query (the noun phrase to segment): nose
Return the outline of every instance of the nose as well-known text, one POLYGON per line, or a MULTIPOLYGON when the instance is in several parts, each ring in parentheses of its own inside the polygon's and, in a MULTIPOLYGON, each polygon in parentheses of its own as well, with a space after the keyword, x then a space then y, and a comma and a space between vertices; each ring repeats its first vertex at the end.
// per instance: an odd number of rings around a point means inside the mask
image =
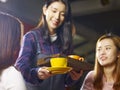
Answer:
POLYGON ((55 15, 55 17, 58 21, 60 17, 60 13, 58 11, 55 15))
POLYGON ((105 50, 106 49, 102 49, 100 53, 103 55, 106 53, 105 50))

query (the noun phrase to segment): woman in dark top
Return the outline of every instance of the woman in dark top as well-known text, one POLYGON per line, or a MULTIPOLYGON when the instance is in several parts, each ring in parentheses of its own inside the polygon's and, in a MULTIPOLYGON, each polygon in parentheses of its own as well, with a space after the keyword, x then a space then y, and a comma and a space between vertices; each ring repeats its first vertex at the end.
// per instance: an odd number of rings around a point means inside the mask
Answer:
MULTIPOLYGON (((72 54, 72 35, 74 27, 72 23, 71 16, 71 9, 68 0, 46 0, 45 4, 43 7, 43 13, 42 18, 38 25, 33 31, 36 32, 39 38, 39 41, 42 54, 48 55, 61 54, 65 55, 72 54)), ((34 59, 36 52, 36 43, 33 35, 30 31, 24 35, 24 41, 20 51, 20 54, 17 60, 15 65, 22 73, 28 87, 28 90, 65 90, 65 85, 71 85, 75 83, 80 77, 82 74, 82 72, 78 73, 74 71, 72 71, 68 74, 64 74, 54 75, 49 72, 45 67, 36 67, 34 64, 34 59)))

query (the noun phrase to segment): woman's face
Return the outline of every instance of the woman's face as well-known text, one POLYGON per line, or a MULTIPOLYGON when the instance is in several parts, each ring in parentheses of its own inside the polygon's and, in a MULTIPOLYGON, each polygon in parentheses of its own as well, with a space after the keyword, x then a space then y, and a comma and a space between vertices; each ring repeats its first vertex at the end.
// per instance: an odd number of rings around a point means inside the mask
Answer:
POLYGON ((63 22, 65 18, 65 12, 66 8, 65 4, 61 3, 63 2, 56 2, 58 1, 51 3, 47 8, 45 7, 43 8, 43 12, 46 17, 45 16, 48 26, 49 30, 52 31, 59 27, 63 22))
POLYGON ((97 58, 99 63, 101 64, 99 65, 106 66, 110 66, 115 64, 115 62, 117 59, 118 54, 117 53, 117 49, 112 40, 110 39, 105 39, 101 40, 101 41, 97 43, 96 52, 96 58, 97 58))

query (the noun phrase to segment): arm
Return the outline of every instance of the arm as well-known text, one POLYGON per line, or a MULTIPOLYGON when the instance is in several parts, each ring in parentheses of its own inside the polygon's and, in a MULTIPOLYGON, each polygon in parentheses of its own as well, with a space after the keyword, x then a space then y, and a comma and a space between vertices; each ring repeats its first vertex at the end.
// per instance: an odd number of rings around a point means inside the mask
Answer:
POLYGON ((32 64, 34 64, 34 59, 33 61, 35 54, 35 47, 34 38, 32 34, 30 33, 28 33, 24 35, 23 42, 22 46, 20 50, 19 56, 17 60, 15 65, 18 70, 20 70, 25 80, 26 81, 33 84, 39 84, 39 83, 43 81, 39 79, 37 74, 38 68, 39 67, 36 67, 32 64))

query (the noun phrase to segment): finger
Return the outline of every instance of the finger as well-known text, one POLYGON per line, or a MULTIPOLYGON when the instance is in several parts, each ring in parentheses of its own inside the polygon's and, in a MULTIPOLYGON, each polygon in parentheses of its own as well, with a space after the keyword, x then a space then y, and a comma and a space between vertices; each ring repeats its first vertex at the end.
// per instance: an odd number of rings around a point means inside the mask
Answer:
POLYGON ((50 77, 50 72, 46 69, 43 67, 41 68, 39 68, 38 73, 38 77, 41 79, 45 79, 49 77, 50 77))

